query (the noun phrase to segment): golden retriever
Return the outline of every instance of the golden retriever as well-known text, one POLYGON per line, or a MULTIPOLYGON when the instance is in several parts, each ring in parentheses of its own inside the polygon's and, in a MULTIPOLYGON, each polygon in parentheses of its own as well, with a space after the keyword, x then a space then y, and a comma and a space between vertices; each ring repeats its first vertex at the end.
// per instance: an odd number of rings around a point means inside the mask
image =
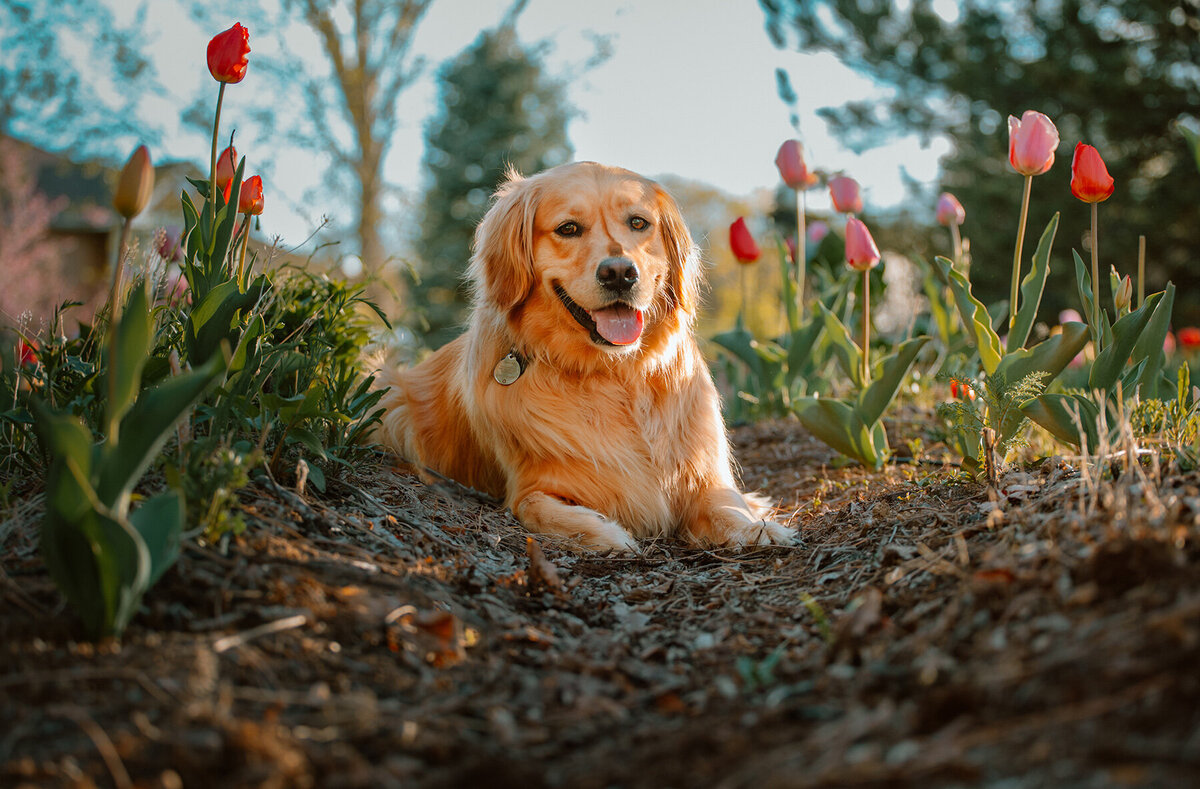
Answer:
POLYGON ((559 166, 525 179, 512 172, 477 229, 469 276, 474 289, 473 309, 466 332, 412 368, 384 373, 386 414, 376 437, 406 460, 501 498, 530 531, 567 538, 586 548, 633 550, 637 540, 675 535, 692 544, 738 546, 790 541, 791 531, 763 517, 768 503, 738 490, 716 390, 692 332, 701 274, 697 251, 675 202, 658 184, 626 170, 585 162, 559 166))

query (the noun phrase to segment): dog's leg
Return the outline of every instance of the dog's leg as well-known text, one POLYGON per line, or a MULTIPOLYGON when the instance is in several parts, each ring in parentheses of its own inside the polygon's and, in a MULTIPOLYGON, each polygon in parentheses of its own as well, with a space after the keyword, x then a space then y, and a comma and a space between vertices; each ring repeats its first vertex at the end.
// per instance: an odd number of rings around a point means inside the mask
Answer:
POLYGON ((791 543, 794 539, 794 531, 766 518, 770 513, 770 507, 764 499, 753 494, 744 495, 733 487, 712 487, 699 493, 695 501, 695 509, 684 522, 684 538, 700 545, 718 545, 734 547, 791 543))
POLYGON ((534 491, 524 496, 513 508, 519 520, 531 531, 564 537, 578 541, 584 547, 596 550, 634 551, 637 543, 620 524, 587 507, 570 504, 555 496, 538 491, 534 491))

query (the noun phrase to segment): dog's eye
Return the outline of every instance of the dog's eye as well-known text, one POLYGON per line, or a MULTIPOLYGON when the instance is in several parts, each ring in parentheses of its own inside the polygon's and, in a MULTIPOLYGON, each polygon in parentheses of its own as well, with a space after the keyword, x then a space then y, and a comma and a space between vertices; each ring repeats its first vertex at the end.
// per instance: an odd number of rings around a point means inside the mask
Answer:
POLYGON ((571 237, 580 235, 582 231, 581 227, 574 221, 568 221, 559 225, 554 231, 559 235, 565 237, 571 237))
POLYGON ((641 231, 647 229, 650 225, 649 221, 642 217, 635 215, 630 218, 628 223, 631 228, 636 231, 641 231))

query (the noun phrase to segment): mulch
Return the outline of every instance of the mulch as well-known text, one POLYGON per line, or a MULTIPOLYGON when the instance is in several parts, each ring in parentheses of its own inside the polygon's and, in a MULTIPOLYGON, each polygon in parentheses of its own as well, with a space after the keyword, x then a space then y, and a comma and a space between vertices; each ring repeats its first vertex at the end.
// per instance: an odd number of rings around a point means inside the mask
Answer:
POLYGON ((428 483, 387 459, 331 486, 324 497, 261 480, 240 494, 249 528, 212 546, 189 541, 182 558, 150 592, 121 642, 86 643, 43 569, 35 547, 41 499, 31 495, 0 522, 0 780, 5 786, 291 786, 690 787, 1189 786, 1200 772, 1200 474, 1144 464, 1098 467, 1056 457, 1004 475, 995 489, 922 457, 875 472, 844 465, 792 420, 737 428, 733 438, 746 486, 772 495, 800 536, 796 545, 743 551, 701 550, 670 542, 646 544, 640 556, 578 555, 546 539, 531 540, 497 503, 445 480, 428 483))

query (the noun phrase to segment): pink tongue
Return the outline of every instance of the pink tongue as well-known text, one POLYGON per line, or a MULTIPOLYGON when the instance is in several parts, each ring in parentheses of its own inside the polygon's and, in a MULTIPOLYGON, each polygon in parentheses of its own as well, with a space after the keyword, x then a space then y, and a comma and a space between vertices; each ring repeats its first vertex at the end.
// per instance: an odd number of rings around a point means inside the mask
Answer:
POLYGON ((596 324, 598 333, 605 339, 615 345, 627 345, 636 342, 639 338, 643 329, 644 320, 642 311, 624 305, 615 305, 599 310, 588 313, 596 324))

